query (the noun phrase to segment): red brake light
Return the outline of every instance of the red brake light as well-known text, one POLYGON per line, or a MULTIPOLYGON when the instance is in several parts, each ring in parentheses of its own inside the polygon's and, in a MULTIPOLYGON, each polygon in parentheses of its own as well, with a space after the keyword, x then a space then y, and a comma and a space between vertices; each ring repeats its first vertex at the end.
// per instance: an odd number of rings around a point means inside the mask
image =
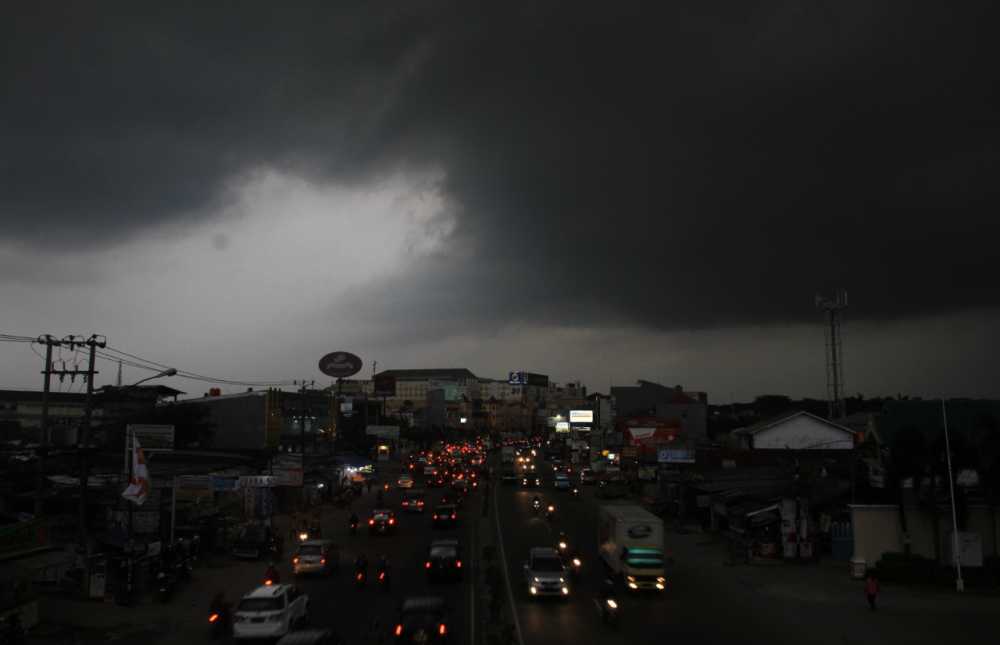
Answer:
POLYGON ((461 560, 456 560, 456 566, 457 568, 461 568, 462 567, 462 563, 461 560))
POLYGON ((389 520, 389 524, 392 525, 395 523, 395 518, 390 518, 389 520))
POLYGON ((402 633, 403 628, 401 624, 397 624, 394 631, 395 636, 399 637, 402 633))
POLYGON ((433 519, 435 520, 438 519, 438 515, 436 514, 434 514, 432 518, 433 519))
POLYGON ((374 519, 370 519, 369 521, 369 525, 374 525, 375 521, 374 519))
POLYGON ((430 567, 431 569, 432 564, 430 561, 426 561, 425 564, 425 568, 429 569, 430 567))
POLYGON ((451 519, 456 519, 456 514, 453 513, 451 516, 451 519))
POLYGON ((293 564, 298 564, 299 562, 299 556, 298 558, 297 556, 292 559, 293 564))
POLYGON ((273 585, 273 581, 269 579, 267 579, 264 584, 266 585, 264 586, 269 586, 273 585))
POLYGON ((442 622, 439 626, 439 635, 445 636, 447 632, 446 625, 442 622))
POLYGON ((219 618, 219 614, 218 613, 214 613, 210 615, 209 619, 208 619, 210 623, 212 623, 216 622, 219 618))
POLYGON ((379 580, 384 580, 385 576, 385 574, 384 572, 380 572, 379 576, 379 580))
POLYGON ((321 565, 325 565, 326 563, 326 558, 321 558, 320 563, 321 565))

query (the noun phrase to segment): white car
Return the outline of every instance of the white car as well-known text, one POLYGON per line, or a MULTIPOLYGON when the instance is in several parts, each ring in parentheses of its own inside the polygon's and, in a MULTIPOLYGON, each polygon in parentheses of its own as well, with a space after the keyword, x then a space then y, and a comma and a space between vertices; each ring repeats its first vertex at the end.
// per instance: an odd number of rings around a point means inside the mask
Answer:
POLYGON ((308 596, 299 592, 294 585, 281 584, 261 586, 242 597, 233 614, 233 635, 237 639, 279 638, 308 621, 308 596))
POLYGON ((400 488, 409 489, 414 486, 414 481, 413 477, 407 474, 402 474, 399 478, 396 485, 400 488))
POLYGON ((544 596, 555 596, 566 597, 570 594, 569 581, 569 575, 557 550, 549 547, 536 547, 529 550, 529 559, 523 566, 526 582, 531 597, 544 596))

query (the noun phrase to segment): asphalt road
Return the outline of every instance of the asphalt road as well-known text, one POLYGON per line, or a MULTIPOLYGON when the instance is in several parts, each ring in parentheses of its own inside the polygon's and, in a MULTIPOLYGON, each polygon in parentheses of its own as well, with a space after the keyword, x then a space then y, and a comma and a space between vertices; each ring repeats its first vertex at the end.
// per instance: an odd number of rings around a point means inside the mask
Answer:
POLYGON ((574 501, 569 493, 552 490, 551 475, 546 475, 537 494, 557 505, 557 517, 550 523, 533 515, 529 503, 536 491, 503 484, 496 489, 498 519, 524 645, 548 645, 552 643, 661 644, 668 642, 699 643, 766 643, 770 645, 813 643, 835 644, 861 642, 892 643, 993 642, 999 601, 993 598, 953 597, 936 592, 922 601, 919 591, 886 589, 884 607, 872 613, 865 607, 860 587, 847 589, 800 582, 783 587, 781 569, 724 567, 721 552, 707 545, 708 536, 679 534, 668 528, 665 537, 666 553, 675 557, 667 565, 667 590, 660 594, 618 594, 621 621, 616 629, 602 623, 593 599, 604 575, 597 557, 597 500, 594 486, 581 487, 582 497, 574 501), (553 546, 561 529, 576 543, 587 569, 567 600, 536 599, 529 596, 521 567, 532 546, 553 546))
POLYGON ((416 595, 437 595, 445 598, 451 609, 450 633, 452 644, 459 645, 471 642, 472 616, 472 569, 467 570, 463 581, 432 583, 427 581, 423 565, 428 546, 434 537, 458 537, 466 554, 465 563, 474 567, 472 535, 478 508, 478 494, 469 495, 459 513, 459 525, 453 530, 431 529, 431 509, 440 498, 444 489, 429 489, 424 513, 411 513, 398 509, 402 492, 395 487, 398 465, 392 463, 389 478, 379 473, 380 481, 392 481, 393 487, 385 496, 385 505, 397 511, 398 531, 392 536, 368 536, 364 522, 375 501, 374 491, 363 496, 354 506, 363 523, 356 536, 350 536, 348 529, 349 510, 339 511, 323 528, 329 538, 329 527, 333 529, 332 539, 342 545, 340 572, 326 578, 302 577, 298 584, 310 597, 311 619, 313 625, 333 628, 350 643, 368 642, 369 626, 373 618, 379 619, 385 642, 391 642, 391 631, 395 624, 398 605, 406 597, 416 595), (386 553, 391 565, 391 590, 379 590, 372 580, 362 589, 357 589, 352 580, 353 562, 359 552, 364 552, 370 563, 369 573, 373 575, 377 554, 386 553))

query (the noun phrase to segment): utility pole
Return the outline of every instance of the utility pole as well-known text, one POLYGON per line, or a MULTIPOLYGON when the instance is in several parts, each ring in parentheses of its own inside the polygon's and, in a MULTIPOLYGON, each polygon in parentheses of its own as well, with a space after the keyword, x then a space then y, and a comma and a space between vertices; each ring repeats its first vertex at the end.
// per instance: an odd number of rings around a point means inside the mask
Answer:
POLYGON ((842 317, 842 312, 848 305, 847 292, 842 289, 837 291, 835 298, 829 299, 819 295, 815 296, 815 307, 827 314, 826 353, 826 361, 828 404, 828 416, 831 420, 842 419, 846 416, 845 402, 843 398, 843 365, 841 333, 842 317))
POLYGON ((952 547, 954 564, 956 571, 956 591, 960 592, 964 592, 964 584, 961 567, 961 556, 957 518, 953 475, 952 470, 952 464, 950 450, 950 443, 946 407, 943 397, 941 401, 942 418, 944 433, 949 487, 951 504, 951 512, 953 524, 953 534, 952 547))
POLYGON ((89 532, 87 511, 89 472, 89 450, 91 423, 93 407, 93 392, 94 376, 99 372, 95 372, 96 351, 98 347, 103 348, 107 345, 105 337, 94 334, 84 341, 78 340, 71 336, 70 343, 71 349, 77 346, 85 346, 89 347, 88 368, 85 376, 87 387, 85 408, 83 422, 78 440, 78 447, 80 462, 80 503, 79 508, 80 540, 85 552, 89 554, 89 532))
POLYGON ((44 510, 45 472, 45 461, 49 447, 49 436, 48 419, 49 399, 52 370, 52 347, 61 345, 60 341, 45 333, 36 340, 40 343, 45 344, 46 348, 44 368, 42 372, 44 379, 42 398, 42 405, 39 442, 40 446, 37 457, 35 518, 40 518, 44 510))

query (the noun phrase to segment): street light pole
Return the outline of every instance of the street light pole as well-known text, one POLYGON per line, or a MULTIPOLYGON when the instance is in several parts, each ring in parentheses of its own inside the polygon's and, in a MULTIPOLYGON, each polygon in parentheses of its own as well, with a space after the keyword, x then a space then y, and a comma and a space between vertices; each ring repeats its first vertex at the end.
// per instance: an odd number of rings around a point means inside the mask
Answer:
POLYGON ((961 556, 959 548, 959 542, 956 507, 955 501, 954 484, 952 473, 952 465, 950 451, 950 443, 947 418, 946 407, 943 397, 941 403, 946 449, 947 470, 951 503, 951 511, 953 523, 953 555, 956 572, 956 589, 959 593, 964 591, 964 582, 962 577, 961 564, 961 556))

